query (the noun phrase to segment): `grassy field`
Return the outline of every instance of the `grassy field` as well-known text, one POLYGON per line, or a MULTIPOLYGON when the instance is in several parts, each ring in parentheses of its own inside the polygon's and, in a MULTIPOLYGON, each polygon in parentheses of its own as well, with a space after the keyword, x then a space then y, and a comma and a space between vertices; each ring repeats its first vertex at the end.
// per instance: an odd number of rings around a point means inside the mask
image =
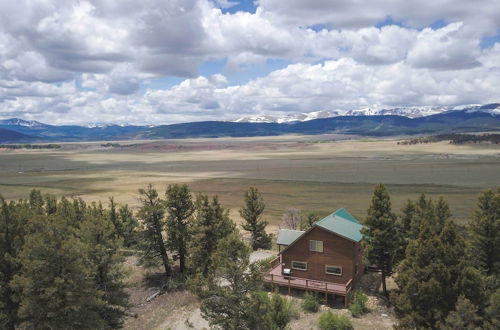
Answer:
POLYGON ((382 182, 388 185, 395 210, 400 209, 407 198, 416 198, 420 193, 445 197, 449 202, 454 215, 461 224, 470 216, 478 194, 482 189, 500 187, 500 147, 486 144, 456 146, 445 142, 407 146, 397 145, 396 140, 345 140, 345 136, 324 135, 320 136, 295 136, 256 138, 235 138, 118 142, 122 147, 104 147, 99 143, 67 143, 59 150, 0 150, 0 192, 7 200, 25 196, 33 187, 58 195, 79 196, 87 200, 105 200, 112 195, 119 202, 137 206, 137 190, 151 182, 161 190, 171 183, 188 183, 193 191, 218 195, 224 205, 230 209, 234 219, 238 220, 238 210, 242 205, 244 191, 250 186, 256 186, 263 194, 267 204, 266 217, 271 223, 271 230, 275 230, 284 211, 291 206, 306 211, 316 211, 323 215, 343 206, 361 219, 365 216, 374 184, 382 182))

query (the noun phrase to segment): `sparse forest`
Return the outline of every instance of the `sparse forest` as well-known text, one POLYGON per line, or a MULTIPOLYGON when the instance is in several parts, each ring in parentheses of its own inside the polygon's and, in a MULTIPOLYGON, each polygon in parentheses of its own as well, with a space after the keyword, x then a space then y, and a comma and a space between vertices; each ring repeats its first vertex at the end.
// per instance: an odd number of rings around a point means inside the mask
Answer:
MULTIPOLYGON (((60 198, 34 190, 24 199, 14 201, 0 200, 0 324, 2 329, 30 328, 53 329, 69 328, 88 329, 120 329, 130 307, 125 289, 124 252, 134 251, 143 267, 162 266, 165 293, 173 286, 189 290, 199 296, 202 314, 212 327, 224 329, 285 329, 292 320, 298 317, 297 306, 278 294, 268 295, 264 289, 261 273, 267 269, 266 263, 251 263, 249 257, 253 250, 271 247, 272 237, 265 230, 267 223, 263 218, 265 203, 257 188, 250 188, 242 197, 242 229, 249 234, 244 236, 217 198, 191 192, 188 185, 169 185, 162 195, 152 184, 139 191, 140 207, 134 211, 126 205, 118 205, 111 197, 107 203, 87 203, 79 198, 60 198)), ((399 216, 391 207, 389 192, 381 183, 375 189, 363 230, 366 262, 381 269, 383 293, 396 312, 398 328, 457 329, 498 329, 500 321, 500 190, 482 192, 468 224, 464 229, 454 223, 447 202, 443 199, 433 200, 422 195, 415 201, 409 200, 399 216), (397 288, 388 290, 384 280, 391 276, 396 280, 397 288)), ((288 227, 306 230, 320 218, 313 212, 303 217, 298 209, 289 209, 282 218, 288 227)), ((325 329, 332 325, 352 328, 349 318, 323 313, 318 327, 325 329)), ((356 317, 367 312, 365 295, 358 291, 350 312, 356 317)), ((308 296, 306 310, 316 312, 318 305, 315 296, 308 296)))

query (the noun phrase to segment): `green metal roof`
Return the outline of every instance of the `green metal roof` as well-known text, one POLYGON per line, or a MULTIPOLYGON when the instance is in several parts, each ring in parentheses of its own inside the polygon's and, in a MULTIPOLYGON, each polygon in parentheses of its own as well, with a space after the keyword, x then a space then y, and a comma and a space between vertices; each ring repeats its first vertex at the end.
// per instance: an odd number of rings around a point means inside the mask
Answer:
POLYGON ((335 233, 339 235, 357 242, 361 241, 362 237, 361 230, 362 226, 357 219, 356 219, 344 209, 342 208, 329 215, 316 223, 315 226, 318 226, 335 233))
POLYGON ((289 245, 302 235, 304 231, 297 230, 283 229, 278 230, 277 243, 279 245, 289 245))
POLYGON ((353 222, 359 224, 360 222, 355 218, 345 209, 344 208, 340 208, 340 209, 333 213, 332 215, 335 215, 341 217, 345 219, 353 222))

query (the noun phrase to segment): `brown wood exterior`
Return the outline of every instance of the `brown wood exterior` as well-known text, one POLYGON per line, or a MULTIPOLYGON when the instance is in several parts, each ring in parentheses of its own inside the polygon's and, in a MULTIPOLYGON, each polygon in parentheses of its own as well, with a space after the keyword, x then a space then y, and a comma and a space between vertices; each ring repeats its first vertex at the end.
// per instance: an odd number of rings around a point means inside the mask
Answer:
POLYGON ((354 286, 355 283, 363 273, 362 254, 360 243, 347 239, 320 227, 316 226, 308 232, 281 253, 281 261, 284 268, 292 268, 292 276, 307 279, 336 283, 345 284, 352 280, 354 286), (323 252, 310 251, 310 240, 323 241, 323 252), (326 265, 337 266, 342 267, 342 275, 326 274, 326 265), (294 269, 292 266, 292 261, 307 262, 307 270, 294 269), (354 273, 357 269, 357 274, 354 273))

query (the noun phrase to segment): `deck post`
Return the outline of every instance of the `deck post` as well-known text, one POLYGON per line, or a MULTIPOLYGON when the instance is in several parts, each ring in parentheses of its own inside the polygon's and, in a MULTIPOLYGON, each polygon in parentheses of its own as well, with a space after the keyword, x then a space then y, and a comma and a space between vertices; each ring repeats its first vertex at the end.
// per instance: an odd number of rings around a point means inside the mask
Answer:
POLYGON ((345 297, 344 302, 345 300, 345 308, 348 308, 348 296, 346 293, 345 297))
POLYGON ((306 279, 306 288, 308 288, 308 279, 306 279))
POLYGON ((271 274, 271 282, 273 285, 274 288, 274 276, 275 275, 271 274))
POLYGON ((328 303, 328 293, 329 292, 325 291, 325 304, 327 307, 328 303))
POLYGON ((288 279, 288 295, 292 294, 291 293, 290 280, 290 276, 288 279))

